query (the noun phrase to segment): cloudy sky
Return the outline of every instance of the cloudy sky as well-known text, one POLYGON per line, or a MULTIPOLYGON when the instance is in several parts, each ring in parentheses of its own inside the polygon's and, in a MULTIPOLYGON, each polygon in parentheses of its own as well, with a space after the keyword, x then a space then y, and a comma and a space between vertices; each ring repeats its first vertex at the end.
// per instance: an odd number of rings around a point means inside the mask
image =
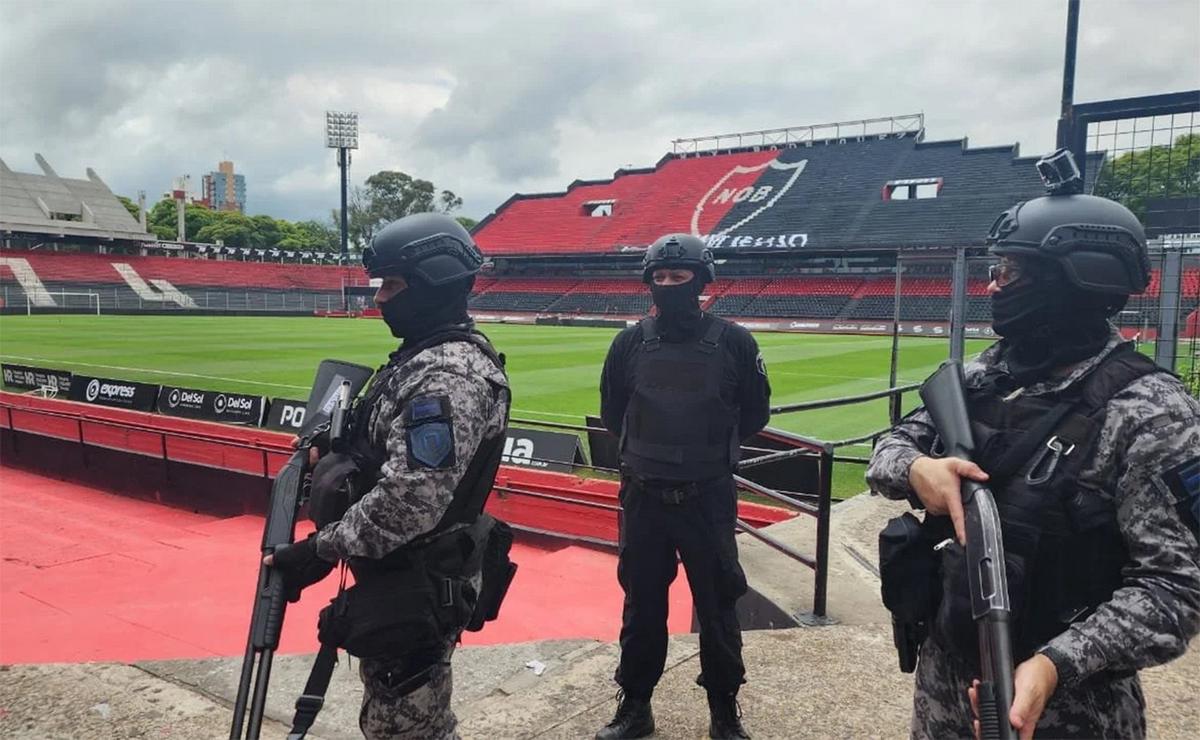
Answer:
MULTIPOLYGON (((465 214, 480 219, 513 193, 560 190, 573 180, 609 177, 618 167, 651 165, 669 150, 672 138, 925 112, 927 140, 969 137, 972 145, 1021 144, 1023 154, 1051 149, 1060 96, 1066 0, 782 0, 778 2, 604 0, 521 2, 361 2, 154 0, 0 0, 0 157, 18 171, 37 171, 32 154, 40 151, 63 176, 78 177, 91 165, 118 194, 163 193, 175 176, 190 173, 197 191, 200 176, 228 157, 247 178, 248 211, 295 219, 326 216, 339 199, 334 153, 323 148, 324 110, 355 110, 361 115, 360 150, 353 155, 352 183, 382 169, 401 169, 462 195, 465 214)), ((1076 83, 1076 102, 1200 88, 1200 4, 1193 0, 1083 0, 1076 83)))

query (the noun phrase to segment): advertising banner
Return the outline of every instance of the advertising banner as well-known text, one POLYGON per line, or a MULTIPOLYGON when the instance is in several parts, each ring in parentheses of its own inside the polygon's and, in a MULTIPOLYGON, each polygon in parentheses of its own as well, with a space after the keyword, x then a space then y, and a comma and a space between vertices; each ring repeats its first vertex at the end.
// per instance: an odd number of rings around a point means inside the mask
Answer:
POLYGON ((67 371, 4 363, 0 366, 2 370, 3 382, 5 386, 34 390, 44 388, 53 388, 56 393, 68 393, 70 389, 72 374, 67 371))
POLYGON ((303 426, 306 412, 306 401, 276 398, 271 399, 269 409, 263 426, 270 429, 298 434, 303 426))
POLYGON ((261 423, 265 405, 263 397, 232 393, 167 386, 163 386, 158 393, 157 405, 159 412, 168 415, 217 422, 257 426, 261 423))
POLYGON ((160 386, 154 384, 79 375, 75 373, 71 380, 69 396, 70 400, 75 401, 148 412, 153 411, 157 400, 160 386))
POLYGON ((579 438, 576 434, 552 432, 519 428, 509 428, 501 460, 502 464, 525 466, 533 468, 563 472, 570 472, 575 464, 586 464, 579 438))

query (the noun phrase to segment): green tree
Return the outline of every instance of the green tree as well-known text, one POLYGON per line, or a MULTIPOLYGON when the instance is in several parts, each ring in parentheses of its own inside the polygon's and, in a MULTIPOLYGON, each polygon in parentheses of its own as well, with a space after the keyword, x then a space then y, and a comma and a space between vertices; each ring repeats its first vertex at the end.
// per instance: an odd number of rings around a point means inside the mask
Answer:
POLYGON ((478 224, 478 220, 465 216, 456 216, 455 219, 465 228, 469 230, 473 229, 478 224))
POLYGON ((309 240, 309 247, 316 250, 332 252, 340 250, 340 229, 329 222, 323 222, 316 220, 307 220, 295 224, 296 228, 304 233, 309 240))
MULTIPOLYGON (((432 182, 412 177, 404 172, 384 170, 368 177, 363 188, 355 187, 350 195, 348 232, 350 240, 360 247, 365 246, 383 225, 410 214, 428 212, 449 213, 461 207, 463 201, 451 191, 437 189, 432 182)), ((335 210, 334 219, 337 224, 339 214, 335 210)))
POLYGON ((175 240, 177 236, 177 221, 175 201, 169 198, 163 198, 152 207, 148 214, 148 225, 151 231, 161 240, 175 240))
POLYGON ((239 212, 232 211, 215 212, 217 217, 214 221, 203 228, 193 237, 197 242, 214 243, 221 241, 225 246, 242 247, 250 247, 257 246, 254 242, 256 236, 255 225, 252 219, 239 212))
POLYGON ((139 210, 137 204, 128 197, 118 195, 117 198, 136 221, 139 215, 139 210))
POLYGON ((185 205, 185 228, 187 240, 192 241, 198 241, 197 235, 206 227, 217 220, 220 214, 199 203, 194 203, 185 205))
POLYGON ((1200 134, 1191 133, 1178 136, 1173 143, 1125 153, 1105 162, 1098 177, 1095 189, 1096 194, 1119 201, 1128 207, 1141 219, 1145 219, 1147 198, 1193 196, 1200 194, 1200 134))
POLYGON ((337 250, 339 245, 339 232, 330 225, 316 220, 309 220, 295 223, 280 222, 287 225, 282 229, 283 235, 277 246, 286 249, 328 252, 337 250))
POLYGON ((267 215, 257 215, 250 218, 253 228, 253 233, 251 246, 258 248, 267 248, 277 246, 283 237, 283 232, 286 226, 281 227, 281 224, 287 224, 287 221, 279 221, 267 215))

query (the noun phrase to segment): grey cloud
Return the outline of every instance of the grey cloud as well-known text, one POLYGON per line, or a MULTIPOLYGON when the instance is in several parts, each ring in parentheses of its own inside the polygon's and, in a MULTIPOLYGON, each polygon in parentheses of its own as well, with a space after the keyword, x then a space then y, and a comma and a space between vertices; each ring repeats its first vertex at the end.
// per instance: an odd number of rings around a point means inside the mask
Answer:
POLYGON ((452 155, 467 148, 479 148, 498 176, 515 180, 555 173, 559 168, 555 153, 558 143, 557 124, 589 100, 606 97, 609 102, 639 72, 642 55, 620 22, 607 12, 584 11, 539 20, 522 40, 518 49, 494 49, 452 67, 457 83, 447 105, 430 113, 416 132, 416 143, 439 153, 452 155))
MULTIPOLYGON (((929 139, 970 138, 973 145, 1020 143, 1025 154, 1050 149, 1059 102, 1065 3, 1037 0, 990 2, 828 0, 749 6, 714 1, 644 2, 469 3, 169 2, 49 0, 31 5, 0 1, 0 153, 13 167, 32 169, 32 152, 41 151, 65 174, 94 166, 117 192, 163 192, 173 176, 190 171, 196 179, 227 155, 247 177, 251 211, 291 218, 324 217, 337 202, 333 160, 320 138, 325 108, 358 109, 364 134, 351 171, 355 183, 383 167, 404 169, 463 195, 467 215, 483 216, 514 192, 561 190, 574 179, 606 178, 624 164, 651 165, 670 149, 670 138, 925 111, 929 139)), ((1200 26, 1194 0, 1084 3, 1076 89, 1079 101, 1200 88, 1194 45, 1200 26)))

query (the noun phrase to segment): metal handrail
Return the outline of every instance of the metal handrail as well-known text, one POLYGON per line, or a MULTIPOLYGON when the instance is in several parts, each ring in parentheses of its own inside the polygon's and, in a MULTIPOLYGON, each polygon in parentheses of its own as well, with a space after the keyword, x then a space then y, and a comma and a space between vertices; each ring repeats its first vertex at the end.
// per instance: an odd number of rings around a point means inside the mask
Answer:
MULTIPOLYGON (((801 512, 816 516, 819 508, 793 498, 768 487, 761 485, 735 474, 733 477, 738 486, 754 493, 783 503, 801 512)), ((810 494, 816 496, 818 494, 810 494)))
POLYGON ((743 532, 763 542, 774 549, 798 561, 811 568, 817 569, 818 564, 815 560, 803 554, 757 528, 756 528, 739 518, 736 521, 737 528, 743 532))
POLYGON ((801 402, 776 406, 770 409, 772 414, 796 412, 853 404, 883 398, 900 395, 920 388, 919 382, 856 395, 815 401, 801 402))
POLYGON ((614 505, 580 499, 576 499, 540 492, 506 486, 494 485, 493 490, 502 492, 565 503, 576 504, 586 507, 612 511, 620 511, 621 507, 614 505))

